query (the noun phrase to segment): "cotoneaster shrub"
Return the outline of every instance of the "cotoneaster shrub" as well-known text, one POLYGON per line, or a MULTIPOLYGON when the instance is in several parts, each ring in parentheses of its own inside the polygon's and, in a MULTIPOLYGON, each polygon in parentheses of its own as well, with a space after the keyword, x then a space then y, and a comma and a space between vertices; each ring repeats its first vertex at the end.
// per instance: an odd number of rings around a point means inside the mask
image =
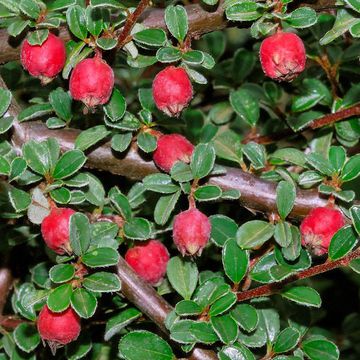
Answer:
POLYGON ((360 74, 359 69, 360 45, 359 38, 360 4, 356 1, 309 0, 168 2, 93 0, 79 1, 0 0, 0 229, 0 360, 45 359, 206 360, 356 360, 360 358, 359 339, 360 208, 359 201, 360 74))

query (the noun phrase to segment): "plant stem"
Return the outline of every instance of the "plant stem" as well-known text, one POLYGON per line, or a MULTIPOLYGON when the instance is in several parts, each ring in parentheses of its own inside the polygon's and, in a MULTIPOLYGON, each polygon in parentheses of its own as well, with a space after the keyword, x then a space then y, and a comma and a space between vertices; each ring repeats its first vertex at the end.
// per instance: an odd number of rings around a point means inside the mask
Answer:
POLYGON ((246 301, 247 300, 264 296, 269 296, 278 293, 286 285, 301 279, 305 279, 343 266, 348 266, 351 261, 355 259, 360 258, 360 247, 355 250, 344 257, 340 259, 333 261, 326 262, 322 264, 314 266, 308 269, 299 272, 280 282, 264 285, 253 289, 238 293, 237 298, 238 302, 246 301))
POLYGON ((129 14, 126 21, 122 31, 119 36, 118 39, 118 48, 120 48, 124 45, 125 45, 133 27, 136 23, 137 21, 148 6, 150 2, 150 0, 141 0, 133 13, 129 14))

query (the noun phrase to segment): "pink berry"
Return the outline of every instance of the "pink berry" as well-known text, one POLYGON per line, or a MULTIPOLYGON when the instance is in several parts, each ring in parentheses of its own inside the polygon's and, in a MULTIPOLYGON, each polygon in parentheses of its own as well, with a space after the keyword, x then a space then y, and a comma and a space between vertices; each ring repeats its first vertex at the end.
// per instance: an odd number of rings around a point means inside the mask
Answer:
POLYGON ((189 77, 184 69, 180 67, 169 66, 158 73, 154 79, 152 87, 154 101, 159 110, 163 111, 166 114, 171 117, 178 116, 183 109, 187 107, 193 96, 193 89, 189 77))
POLYGON ((319 207, 311 210, 309 214, 304 219, 301 224, 300 229, 302 237, 302 244, 310 249, 314 254, 319 256, 327 253, 332 237, 339 229, 345 225, 345 221, 341 212, 336 209, 325 207, 319 207))
POLYGON ((22 44, 21 51, 21 62, 23 66, 32 76, 40 78, 43 85, 49 82, 60 73, 64 66, 66 59, 66 49, 63 40, 49 32, 48 38, 40 45, 32 45, 25 39, 22 44))
POLYGON ((166 272, 167 264, 169 260, 169 254, 166 247, 158 240, 149 240, 151 241, 142 242, 127 251, 125 255, 125 260, 134 271, 144 280, 152 285, 157 285, 163 278, 166 272))
POLYGON ((290 81, 297 77, 305 68, 306 58, 306 51, 303 42, 300 37, 293 33, 283 32, 280 31, 264 40, 261 45, 260 50, 260 59, 263 71, 270 78, 280 81, 290 81))
POLYGON ((48 216, 44 218, 44 219, 41 225, 41 230, 43 238, 47 246, 58 254, 63 254, 66 252, 70 252, 71 249, 69 241, 69 223, 71 215, 75 213, 75 211, 69 208, 53 208, 48 216))
POLYGON ((176 246, 183 256, 186 254, 191 255, 196 255, 200 256, 210 237, 211 229, 211 224, 207 216, 195 208, 193 208, 182 212, 175 217, 173 228, 173 238, 176 246))
POLYGON ((42 339, 48 341, 53 349, 54 348, 67 344, 77 339, 80 333, 81 328, 79 316, 75 312, 71 307, 68 308, 64 311, 59 313, 55 313, 50 310, 47 305, 44 305, 39 315, 37 322, 37 327, 40 335, 42 339))
POLYGON ((91 108, 108 102, 112 93, 114 82, 114 74, 112 68, 103 60, 97 56, 83 60, 77 64, 71 74, 69 87, 71 95, 73 99, 82 101, 87 107, 91 108))
POLYGON ((160 168, 166 172, 170 172, 171 169, 176 162, 181 161, 186 162, 190 162, 191 156, 194 150, 194 146, 183 136, 179 134, 170 134, 168 135, 164 135, 159 138, 157 142, 157 147, 153 154, 153 159, 156 165, 160 168))

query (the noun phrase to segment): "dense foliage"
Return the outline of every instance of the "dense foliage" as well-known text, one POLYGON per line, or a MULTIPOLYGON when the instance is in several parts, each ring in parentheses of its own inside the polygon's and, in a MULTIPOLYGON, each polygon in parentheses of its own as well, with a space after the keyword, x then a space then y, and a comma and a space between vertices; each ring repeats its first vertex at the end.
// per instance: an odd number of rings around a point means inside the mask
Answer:
POLYGON ((357 247, 360 231, 359 175, 360 99, 359 71, 360 1, 226 0, 206 0, 189 2, 94 0, 0 0, 0 135, 0 254, 0 359, 82 359, 170 360, 178 358, 236 360, 270 359, 283 360, 354 360, 360 357, 359 293, 360 251, 357 247))

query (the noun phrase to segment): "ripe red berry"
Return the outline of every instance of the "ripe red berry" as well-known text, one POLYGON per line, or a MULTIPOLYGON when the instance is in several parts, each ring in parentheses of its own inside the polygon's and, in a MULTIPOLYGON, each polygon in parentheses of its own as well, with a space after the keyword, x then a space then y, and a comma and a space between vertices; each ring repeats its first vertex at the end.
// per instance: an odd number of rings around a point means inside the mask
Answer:
POLYGON ((100 57, 96 56, 95 57, 82 60, 81 62, 77 64, 71 74, 69 86, 71 95, 73 99, 82 101, 87 107, 95 107, 95 106, 107 103, 111 96, 114 84, 114 74, 112 68, 103 60, 100 57))
POLYGON ((76 212, 69 208, 53 208, 48 216, 43 219, 41 226, 41 230, 43 238, 47 246, 58 254, 63 254, 71 251, 69 240, 69 226, 70 216, 76 212))
POLYGON ((71 307, 68 308, 64 311, 59 313, 55 313, 50 310, 47 305, 44 305, 39 315, 37 322, 37 327, 40 335, 42 339, 48 341, 51 348, 54 348, 65 345, 77 339, 80 333, 81 328, 79 316, 75 312, 71 307))
POLYGON ((170 134, 168 135, 164 135, 159 138, 157 142, 157 147, 153 154, 153 160, 157 166, 166 172, 170 172, 171 169, 174 164, 179 161, 187 162, 188 163, 194 150, 194 146, 183 136, 179 134, 170 134))
POLYGON ((152 87, 154 101, 159 110, 163 111, 166 114, 171 117, 178 116, 183 109, 187 107, 193 96, 193 89, 187 72, 181 67, 168 66, 163 70, 158 73, 154 79, 152 87))
POLYGON ((157 285, 161 281, 165 274, 168 261, 169 261, 169 254, 166 247, 158 240, 149 240, 151 241, 142 242, 127 251, 125 255, 125 260, 134 271, 144 280, 152 285, 157 285))
POLYGON ((173 238, 176 246, 183 256, 186 254, 191 255, 198 255, 200 256, 210 237, 211 229, 211 224, 207 216, 195 208, 193 208, 182 212, 175 217, 173 228, 173 238))
POLYGON ((40 78, 43 85, 51 81, 61 71, 64 66, 66 58, 66 49, 63 40, 49 32, 48 38, 44 41, 42 45, 32 45, 25 39, 23 42, 21 49, 21 62, 23 66, 32 76, 40 78))
POLYGON ((327 253, 332 237, 339 229, 345 225, 345 221, 341 212, 336 209, 325 207, 319 207, 311 210, 309 214, 304 219, 301 224, 300 229, 302 237, 302 244, 307 247, 316 255, 322 255, 327 253))
POLYGON ((300 37, 293 33, 283 32, 280 31, 264 40, 261 45, 260 50, 260 59, 263 71, 270 78, 280 81, 290 81, 297 77, 305 68, 306 58, 306 51, 303 42, 300 37))

